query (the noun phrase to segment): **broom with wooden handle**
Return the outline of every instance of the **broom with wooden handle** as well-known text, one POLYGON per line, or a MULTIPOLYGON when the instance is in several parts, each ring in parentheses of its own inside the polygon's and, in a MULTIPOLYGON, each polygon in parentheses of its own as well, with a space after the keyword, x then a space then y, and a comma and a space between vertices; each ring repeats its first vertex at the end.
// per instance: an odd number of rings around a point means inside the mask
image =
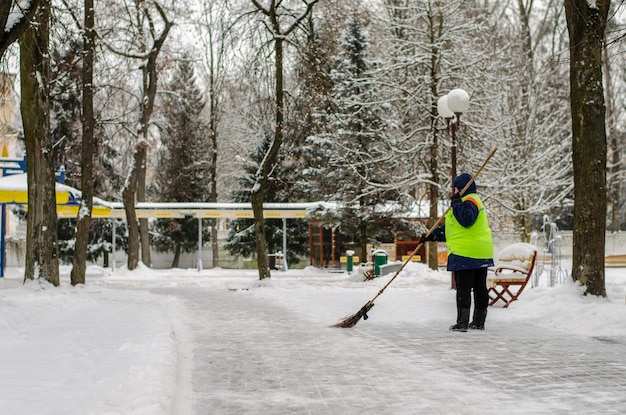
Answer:
MULTIPOLYGON (((333 326, 333 327, 344 328, 350 328, 355 326, 362 317, 365 321, 369 318, 367 314, 374 305, 374 301, 378 298, 395 279, 418 251, 424 242, 420 242, 389 281, 385 284, 373 298, 369 301, 356 313, 346 318, 333 326)), ((497 148, 494 148, 478 170, 461 191, 459 195, 463 195, 485 167, 497 150, 497 148)), ((451 205, 439 218, 436 222, 428 231, 425 236, 429 236, 436 228, 444 222, 446 215, 451 208, 451 205)))

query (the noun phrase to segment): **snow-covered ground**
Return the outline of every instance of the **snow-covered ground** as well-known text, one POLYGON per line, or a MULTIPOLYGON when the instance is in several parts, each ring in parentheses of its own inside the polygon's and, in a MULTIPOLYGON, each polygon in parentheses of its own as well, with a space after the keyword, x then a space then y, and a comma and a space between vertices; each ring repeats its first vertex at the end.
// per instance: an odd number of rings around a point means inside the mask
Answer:
MULTIPOLYGON (((61 287, 56 287, 37 281, 22 284, 22 269, 7 269, 5 278, 0 279, 0 414, 182 414, 190 412, 193 335, 189 329, 192 316, 178 296, 167 295, 167 288, 198 287, 225 292, 245 290, 247 294, 272 302, 304 316, 308 310, 317 310, 305 316, 312 325, 328 326, 355 312, 372 298, 391 275, 364 282, 354 275, 330 273, 315 269, 273 272, 271 281, 259 281, 254 270, 152 270, 142 267, 132 272, 121 269, 111 275, 110 270, 92 266, 88 270, 86 285, 73 287, 69 284, 69 268, 63 267, 61 287)), ((584 297, 582 288, 569 281, 555 287, 547 287, 545 274, 536 288, 527 287, 520 300, 507 309, 493 308, 488 316, 487 331, 490 323, 522 321, 526 324, 587 336, 626 337, 624 318, 626 294, 626 269, 608 269, 606 273, 607 298, 584 297)), ((409 264, 377 301, 368 321, 360 324, 412 321, 453 321, 454 298, 449 273, 433 271, 421 264, 409 264)), ((350 347, 348 343, 336 347, 350 347)))

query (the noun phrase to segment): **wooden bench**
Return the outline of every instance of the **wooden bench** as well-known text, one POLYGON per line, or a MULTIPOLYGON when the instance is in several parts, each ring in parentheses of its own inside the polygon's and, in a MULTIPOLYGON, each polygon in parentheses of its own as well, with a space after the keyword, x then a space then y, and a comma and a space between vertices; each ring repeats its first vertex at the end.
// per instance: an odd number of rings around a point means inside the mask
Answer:
POLYGON ((488 293, 490 298, 489 307, 500 301, 504 303, 503 308, 507 308, 512 302, 516 300, 527 285, 533 272, 537 256, 537 250, 535 246, 527 243, 516 243, 500 251, 495 259, 495 266, 491 269, 487 279, 488 293))
POLYGON ((605 267, 626 267, 626 254, 613 254, 609 255, 605 255, 605 267))
POLYGON ((380 276, 383 276, 388 274, 397 272, 402 267, 403 263, 404 262, 389 262, 391 263, 384 264, 379 266, 380 270, 380 276))

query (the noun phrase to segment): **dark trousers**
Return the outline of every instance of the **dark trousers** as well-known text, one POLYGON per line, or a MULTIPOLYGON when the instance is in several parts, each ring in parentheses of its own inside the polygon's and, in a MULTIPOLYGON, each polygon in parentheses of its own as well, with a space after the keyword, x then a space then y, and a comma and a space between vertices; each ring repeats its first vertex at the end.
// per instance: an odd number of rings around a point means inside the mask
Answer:
POLYGON ((486 286, 487 268, 481 268, 477 269, 471 269, 459 271, 454 271, 454 275, 456 284, 456 295, 457 309, 470 309, 472 302, 471 297, 472 289, 474 294, 475 309, 480 310, 486 310, 489 302, 488 291, 486 286))

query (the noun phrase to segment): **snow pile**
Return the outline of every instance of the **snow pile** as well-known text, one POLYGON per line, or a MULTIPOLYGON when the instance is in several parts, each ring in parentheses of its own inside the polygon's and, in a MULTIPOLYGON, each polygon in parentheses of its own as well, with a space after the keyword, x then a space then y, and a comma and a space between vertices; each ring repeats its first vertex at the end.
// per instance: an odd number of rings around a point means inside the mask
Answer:
POLYGON ((38 279, 13 290, 0 290, 0 332, 3 340, 0 346, 0 353, 3 357, 3 379, 10 384, 0 388, 1 412, 14 414, 27 413, 55 414, 66 413, 166 413, 170 410, 174 396, 177 369, 176 332, 168 317, 168 308, 176 306, 146 292, 127 290, 122 291, 90 286, 67 286, 55 287, 38 279))

